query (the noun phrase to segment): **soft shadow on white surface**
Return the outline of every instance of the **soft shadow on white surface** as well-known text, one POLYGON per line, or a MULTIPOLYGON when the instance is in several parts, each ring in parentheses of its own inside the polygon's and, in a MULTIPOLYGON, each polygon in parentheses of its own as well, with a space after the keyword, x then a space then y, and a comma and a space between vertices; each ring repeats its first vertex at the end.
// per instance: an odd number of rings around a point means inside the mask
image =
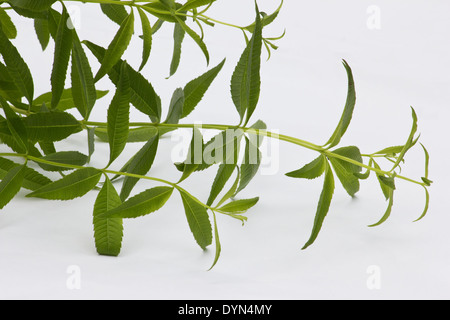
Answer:
MULTIPOLYGON (((254 117, 265 121, 271 129, 320 144, 325 142, 339 119, 346 96, 346 75, 340 59, 346 59, 354 70, 358 99, 353 121, 342 143, 360 146, 363 152, 372 152, 387 146, 404 143, 411 125, 410 106, 415 108, 419 117, 419 130, 431 156, 430 174, 435 183, 431 189, 430 214, 421 222, 412 223, 422 212, 425 196, 420 188, 400 181, 392 217, 383 225, 374 229, 366 227, 380 219, 386 205, 376 183, 372 180, 363 183, 357 199, 350 199, 338 185, 329 215, 316 243, 306 251, 300 250, 310 234, 322 181, 304 181, 289 179, 283 174, 311 161, 316 154, 281 143, 279 169, 275 175, 259 175, 244 193, 245 197, 261 196, 259 204, 248 213, 249 220, 243 228, 239 222, 222 216, 217 217, 223 254, 213 271, 207 271, 214 258, 214 245, 202 253, 189 231, 179 196, 175 194, 161 211, 138 220, 126 221, 122 255, 117 258, 97 256, 94 246, 91 218, 96 192, 70 202, 51 202, 25 198, 23 192, 0 213, 0 299, 446 299, 450 298, 449 203, 448 142, 450 46, 448 40, 450 34, 449 3, 442 1, 377 1, 381 15, 381 30, 367 29, 369 1, 287 1, 277 21, 264 32, 274 36, 287 32, 271 59, 263 64, 261 103, 254 117), (71 289, 74 269, 79 271, 79 288, 71 289), (380 287, 370 289, 374 275, 380 287)), ((227 56, 227 64, 203 101, 186 122, 234 123, 238 120, 229 93, 229 79, 244 45, 240 32, 217 26, 206 34, 214 66, 227 56)), ((172 43, 172 27, 165 26, 155 38, 151 60, 143 74, 152 81, 166 108, 173 90, 207 70, 200 51, 188 38, 185 42, 179 74, 167 81, 172 43)), ((38 95, 49 90, 49 78, 53 46, 41 55, 31 22, 14 16, 20 34, 16 42, 33 73, 38 95)), ((82 5, 80 37, 107 46, 117 27, 100 15, 97 6, 82 5)), ((244 25, 253 19, 253 1, 219 1, 210 15, 244 25), (233 5, 241 8, 234 13, 233 5)), ((174 142, 165 139, 151 174, 173 180, 179 176, 169 158, 174 142)), ((186 187, 201 199, 206 199, 215 173, 214 169, 186 181, 186 187)), ((408 156, 404 174, 420 178, 423 168, 423 153, 417 148, 408 156)), ((140 64, 141 42, 135 38, 126 58, 134 67, 140 64)), ((104 121, 111 94, 98 102, 92 120, 104 121)), ((99 144, 92 162, 99 166, 105 166, 108 153, 107 146, 99 144)), ((259 0, 260 9, 270 13, 279 3, 259 0)), ((69 139, 77 149, 84 146, 84 134, 69 139)), ((106 78, 99 83, 100 89, 113 89, 106 78)), ((135 192, 154 185, 142 181, 135 192)), ((60 144, 60 150, 70 150, 71 144, 60 144)), ((133 117, 143 119, 137 112, 133 117)))

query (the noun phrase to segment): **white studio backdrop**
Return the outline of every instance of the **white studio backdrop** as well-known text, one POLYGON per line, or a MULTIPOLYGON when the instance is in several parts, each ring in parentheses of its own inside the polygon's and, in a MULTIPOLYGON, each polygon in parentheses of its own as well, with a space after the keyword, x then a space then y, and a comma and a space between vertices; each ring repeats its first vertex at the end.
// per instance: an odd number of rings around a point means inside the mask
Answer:
MULTIPOLYGON (((284 173, 297 169, 313 159, 314 153, 282 142, 271 157, 274 173, 258 175, 242 196, 260 196, 260 203, 248 213, 249 220, 243 228, 239 222, 223 216, 217 217, 223 253, 213 271, 207 271, 214 258, 214 245, 205 253, 197 246, 189 230, 180 199, 175 194, 162 210, 141 219, 126 221, 122 254, 117 258, 97 256, 94 246, 91 215, 96 192, 70 202, 53 202, 25 198, 22 192, 0 214, 0 299, 446 299, 450 298, 450 260, 448 162, 450 75, 450 2, 443 0, 383 1, 379 0, 305 1, 286 0, 277 20, 263 31, 269 36, 280 36, 286 29, 286 36, 278 42, 279 48, 267 62, 263 55, 261 100, 253 120, 263 119, 270 129, 319 144, 324 143, 337 124, 345 102, 347 79, 341 60, 345 59, 353 69, 358 99, 353 121, 341 145, 357 145, 365 152, 372 152, 391 145, 404 143, 411 126, 411 105, 418 113, 420 138, 431 154, 430 176, 432 180, 430 212, 424 220, 413 224, 423 211, 424 195, 420 187, 400 182, 391 218, 379 228, 367 228, 381 217, 387 205, 374 179, 362 183, 361 191, 355 199, 349 199, 338 182, 331 209, 316 243, 305 251, 300 250, 310 235, 322 181, 302 181, 285 177, 284 173), (79 286, 71 286, 74 274, 78 276, 79 286)), ((236 124, 238 120, 229 92, 230 77, 245 44, 241 31, 219 25, 206 29, 206 41, 212 58, 210 68, 227 57, 226 65, 199 106, 185 122, 236 124)), ((172 52, 172 27, 167 24, 155 36, 150 62, 143 71, 162 99, 165 113, 173 90, 208 70, 204 57, 193 41, 186 36, 179 72, 167 80, 172 52)), ((19 34, 14 41, 32 71, 37 94, 49 91, 53 44, 42 54, 30 20, 13 15, 19 34)), ((102 15, 98 5, 66 2, 81 38, 107 47, 118 27, 102 15)), ((208 15, 239 25, 249 25, 254 18, 254 2, 249 0, 219 0, 208 15)), ((151 174, 171 180, 179 178, 170 156, 176 142, 163 139, 151 174)), ((186 188, 201 199, 206 199, 215 173, 214 169, 187 180, 186 188)), ((403 174, 421 179, 423 171, 423 152, 416 148, 409 153, 403 174)), ((124 58, 135 68, 140 65, 141 41, 136 35, 124 58)), ((97 103, 91 120, 104 121, 112 92, 97 103)), ((85 135, 77 135, 57 147, 61 150, 85 148, 85 135)), ((109 152, 107 145, 98 144, 92 165, 105 166, 109 152)), ((279 1, 259 0, 260 11, 272 12, 279 6, 279 1)), ((120 164, 139 147, 133 145, 116 161, 120 164)), ((98 83, 98 89, 114 90, 106 77, 98 83)), ((150 183, 140 182, 136 191, 148 188, 150 183)), ((94 71, 98 68, 97 60, 90 55, 94 71)), ((147 120, 136 112, 132 119, 147 120)))

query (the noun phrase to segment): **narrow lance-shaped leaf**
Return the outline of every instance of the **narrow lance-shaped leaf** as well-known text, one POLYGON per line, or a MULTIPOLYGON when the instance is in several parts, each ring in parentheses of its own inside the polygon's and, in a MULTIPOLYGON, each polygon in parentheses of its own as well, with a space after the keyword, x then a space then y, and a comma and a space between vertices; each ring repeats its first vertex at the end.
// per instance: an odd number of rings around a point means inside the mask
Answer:
POLYGON ((97 251, 100 255, 113 256, 118 256, 121 250, 123 235, 123 222, 121 218, 101 218, 100 216, 120 206, 122 202, 116 190, 107 176, 106 180, 97 197, 94 207, 93 216, 94 238, 97 251))
POLYGON ((68 175, 57 181, 51 183, 27 195, 27 197, 33 197, 51 200, 71 200, 83 196, 95 187, 99 181, 102 174, 102 171, 92 168, 82 168, 68 175))
POLYGON ((10 76, 21 93, 25 96, 31 106, 33 100, 34 90, 34 86, 32 76, 30 71, 27 65, 23 59, 14 45, 10 41, 1 28, 0 29, 0 53, 2 56, 10 76))
POLYGON ((170 73, 169 77, 174 75, 176 72, 179 66, 181 58, 181 54, 182 44, 185 37, 186 32, 185 31, 179 23, 175 23, 174 26, 174 30, 173 34, 174 44, 173 53, 170 68, 170 73))
POLYGON ((188 152, 187 159, 184 164, 183 173, 178 183, 182 182, 190 176, 198 167, 202 163, 203 153, 203 149, 204 145, 202 133, 199 129, 194 127, 193 129, 193 133, 190 145, 188 152))
POLYGON ((403 161, 404 157, 407 152, 414 144, 414 136, 417 131, 417 124, 418 120, 417 115, 414 109, 414 108, 411 107, 412 113, 413 123, 410 134, 402 150, 397 158, 397 159, 391 171, 398 167, 399 164, 403 161))
POLYGON ((115 36, 109 46, 105 53, 103 60, 101 62, 101 66, 94 78, 96 82, 108 73, 120 59, 126 50, 131 40, 132 36, 134 32, 134 14, 132 10, 128 17, 124 20, 115 36))
MULTIPOLYGON (((22 187, 29 190, 33 191, 38 189, 52 182, 49 178, 46 177, 29 167, 24 167, 22 187)), ((9 171, 16 167, 22 166, 8 159, 2 158, 0 156, 0 179, 4 179, 9 171)))
POLYGON ((147 16, 143 10, 138 7, 138 12, 140 16, 143 34, 142 38, 143 40, 143 47, 142 60, 141 64, 139 68, 139 71, 141 71, 147 63, 150 56, 152 45, 152 34, 153 34, 151 25, 149 20, 147 16))
POLYGON ((389 189, 389 201, 388 206, 383 216, 380 220, 380 221, 374 224, 368 226, 371 227, 375 227, 380 225, 383 223, 390 217, 394 201, 394 189, 389 189))
POLYGON ((326 168, 326 159, 327 158, 322 155, 317 158, 311 162, 301 168, 301 169, 287 173, 286 176, 294 178, 298 178, 311 179, 309 180, 315 179, 321 176, 324 172, 326 168))
MULTIPOLYGON (((63 111, 72 109, 77 107, 77 106, 73 98, 74 94, 72 91, 72 87, 68 89, 64 89, 58 105, 56 110, 63 111)), ((52 92, 48 92, 43 94, 38 97, 33 101, 33 105, 31 111, 36 112, 40 112, 43 105, 50 106, 52 98, 52 92)), ((110 92, 108 91, 96 90, 96 100, 100 99, 106 96, 110 92)))
MULTIPOLYGON (((153 87, 143 76, 128 65, 128 73, 130 80, 131 92, 131 96, 130 98, 131 102, 137 109, 151 118, 153 122, 159 122, 161 115, 161 99, 156 93, 153 87)), ((100 62, 104 59, 106 51, 105 49, 88 41, 83 41, 100 62)), ((119 60, 109 72, 108 75, 111 81, 117 86, 120 76, 120 71, 123 61, 119 60)))
POLYGON ((202 99, 204 95, 225 64, 225 58, 221 63, 212 69, 208 71, 199 77, 189 82, 184 88, 184 92, 185 98, 182 116, 181 118, 187 117, 196 107, 202 99))
POLYGON ((209 5, 216 1, 217 0, 189 0, 178 10, 181 11, 186 11, 198 8, 199 7, 209 5))
POLYGON ((188 26, 187 25, 182 19, 175 15, 174 17, 178 23, 187 34, 195 41, 202 51, 206 59, 207 63, 208 64, 209 64, 210 58, 208 50, 205 44, 199 35, 188 26))
MULTIPOLYGON (((280 5, 272 14, 268 15, 264 15, 264 16, 261 21, 262 26, 264 27, 272 23, 278 16, 281 9, 283 5, 284 0, 282 0, 280 5)), ((253 33, 255 29, 255 23, 252 23, 252 24, 244 28, 249 31, 253 33)))
POLYGON ((256 205, 259 200, 259 196, 255 198, 249 199, 242 199, 233 201, 225 205, 218 209, 217 210, 222 212, 233 213, 244 213, 248 211, 251 208, 256 205))
POLYGON ((79 39, 74 29, 73 34, 72 66, 71 76, 72 88, 72 97, 76 107, 85 120, 87 120, 97 100, 97 94, 94 81, 93 76, 89 62, 79 39))
POLYGON ((110 158, 108 166, 121 154, 127 142, 129 127, 129 114, 130 86, 127 68, 127 64, 123 63, 121 71, 120 78, 115 95, 108 110, 108 133, 110 148, 110 158))
POLYGON ((240 167, 240 181, 239 186, 234 195, 236 195, 246 188, 256 175, 260 167, 261 162, 262 158, 262 154, 257 146, 257 142, 255 143, 251 141, 253 140, 246 137, 246 144, 243 162, 240 167))
POLYGON ((36 141, 59 141, 69 137, 69 136, 82 130, 80 123, 70 114, 63 112, 51 112, 47 113, 40 113, 32 114, 23 119, 27 130, 29 139, 36 141))
POLYGON ((17 30, 14 24, 9 16, 6 11, 2 8, 0 8, 0 26, 3 30, 8 38, 12 39, 16 38, 17 34, 17 30))
MULTIPOLYGON (((129 129, 129 135, 128 133, 127 143, 146 142, 158 134, 158 129, 155 127, 138 127, 129 129)), ((94 133, 101 141, 105 142, 109 142, 108 132, 106 128, 92 128, 94 133)))
POLYGON ((26 128, 21 117, 16 114, 2 97, 0 97, 0 104, 4 110, 9 130, 21 149, 28 151, 28 137, 26 128))
POLYGON ((217 223, 217 219, 215 213, 216 212, 212 212, 214 221, 214 237, 216 249, 215 256, 212 266, 208 269, 210 270, 216 265, 220 257, 221 251, 221 246, 218 229, 217 223))
POLYGON ((40 1, 32 0, 9 0, 8 2, 12 5, 16 7, 33 11, 42 12, 48 9, 52 6, 52 4, 56 2, 56 0, 38 0, 40 1))
MULTIPOLYGON (((360 186, 359 180, 355 174, 360 173, 362 169, 361 167, 345 161, 338 158, 330 157, 330 161, 335 171, 337 176, 341 183, 344 188, 350 196, 354 197, 359 190, 360 186)), ((347 158, 362 163, 362 157, 359 149, 353 145, 349 147, 345 147, 334 150, 333 153, 347 158)))
POLYGON ((184 191, 180 191, 180 193, 185 211, 186 217, 191 231, 196 241, 200 247, 204 250, 212 243, 212 229, 211 224, 206 208, 202 205, 191 195, 184 191))
POLYGON ((105 214, 99 217, 108 218, 136 218, 144 216, 156 211, 162 208, 169 199, 173 192, 173 187, 154 187, 156 188, 149 189, 129 199, 119 206, 109 211, 105 214))
POLYGON ((323 225, 323 223, 328 213, 332 199, 335 187, 334 177, 330 166, 328 162, 325 162, 325 176, 323 188, 322 192, 319 199, 317 210, 314 223, 313 229, 311 235, 309 239, 302 249, 304 250, 314 243, 323 225))
POLYGON ((14 197, 19 191, 22 185, 24 174, 24 170, 25 166, 18 166, 12 168, 5 176, 0 183, 0 209, 3 209, 14 197))
POLYGON ((326 144, 330 149, 338 144, 345 133, 351 121, 353 114, 354 109, 356 102, 356 96, 355 85, 353 76, 352 71, 348 64, 344 59, 343 64, 347 72, 348 80, 348 89, 347 98, 343 113, 338 125, 334 132, 326 144))
POLYGON ((260 71, 262 44, 262 30, 260 14, 257 8, 257 15, 255 23, 255 30, 251 39, 248 43, 236 67, 231 80, 231 89, 232 99, 239 114, 242 122, 246 113, 247 113, 246 122, 247 123, 256 108, 259 99, 261 82, 260 77, 260 71))
POLYGON ((120 4, 101 4, 100 6, 103 13, 111 20, 119 25, 121 25, 123 22, 128 16, 128 14, 126 10, 124 5, 120 4))
POLYGON ((174 91, 170 104, 167 118, 165 122, 165 123, 170 124, 178 124, 183 112, 183 109, 185 98, 183 89, 179 88, 178 88, 174 91))
POLYGON ((53 66, 51 76, 52 96, 51 106, 53 110, 57 107, 64 89, 69 61, 72 48, 72 41, 73 33, 68 27, 68 21, 70 18, 66 9, 63 5, 63 11, 59 23, 55 40, 55 46, 53 66))
MULTIPOLYGON (((146 175, 152 166, 157 152, 159 140, 159 135, 156 135, 147 142, 138 152, 133 158, 126 168, 126 172, 129 173, 141 175, 146 175)), ((120 194, 122 201, 128 198, 132 190, 136 184, 140 180, 137 178, 126 176, 124 180, 120 194)))
MULTIPOLYGON (((64 165, 65 164, 75 166, 83 166, 88 162, 88 157, 80 152, 74 151, 63 151, 47 155, 41 158, 41 160, 52 162, 64 165)), ((47 171, 61 171, 72 170, 72 168, 68 167, 61 166, 57 166, 50 164, 38 162, 39 166, 43 169, 47 171)))

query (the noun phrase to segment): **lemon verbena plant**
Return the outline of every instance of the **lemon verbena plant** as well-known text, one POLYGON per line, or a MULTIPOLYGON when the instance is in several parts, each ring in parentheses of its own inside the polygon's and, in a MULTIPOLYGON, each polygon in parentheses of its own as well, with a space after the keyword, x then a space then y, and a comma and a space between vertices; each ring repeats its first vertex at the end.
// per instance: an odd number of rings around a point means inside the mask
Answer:
POLYGON ((318 157, 298 169, 286 174, 290 178, 311 179, 323 177, 323 190, 319 197, 312 232, 303 249, 313 244, 319 233, 330 208, 335 188, 339 182, 352 198, 359 191, 361 182, 373 175, 378 182, 387 202, 387 209, 375 227, 390 217, 397 180, 405 180, 422 188, 425 193, 425 208, 419 219, 424 217, 428 209, 430 180, 428 174, 429 155, 424 146, 425 172, 419 180, 403 176, 400 170, 408 151, 418 144, 417 115, 412 108, 412 128, 404 143, 370 153, 362 153, 358 146, 341 146, 340 142, 350 123, 356 102, 355 84, 351 68, 344 59, 343 66, 348 77, 348 93, 341 119, 326 144, 318 144, 269 131, 265 122, 251 120, 260 96, 261 80, 260 75, 261 57, 265 47, 269 54, 277 48, 276 41, 284 36, 266 37, 264 30, 277 18, 283 3, 271 14, 262 13, 255 2, 255 13, 251 11, 248 26, 239 26, 209 17, 208 11, 216 0, 188 0, 181 3, 170 0, 142 0, 138 1, 94 0, 77 1, 86 6, 100 6, 102 12, 117 25, 117 31, 106 48, 78 36, 66 6, 67 1, 43 0, 0 0, 0 104, 3 114, 0 118, 0 179, 0 208, 5 207, 18 193, 21 188, 29 190, 27 197, 55 200, 69 200, 81 197, 91 191, 98 193, 93 210, 93 219, 95 244, 99 254, 116 256, 121 252, 123 233, 123 219, 138 218, 161 209, 175 192, 181 196, 180 210, 184 210, 189 227, 197 244, 203 249, 215 243, 216 253, 213 266, 217 263, 221 250, 216 215, 221 214, 246 222, 245 213, 257 204, 259 198, 243 199, 240 194, 257 174, 261 163, 261 138, 276 139, 315 151, 318 157), (167 48, 172 55, 170 77, 175 74, 180 65, 181 45, 187 39, 194 40, 209 66, 210 57, 203 33, 218 24, 235 28, 244 34, 245 48, 238 61, 224 61, 194 78, 182 88, 175 88, 167 109, 163 110, 161 99, 150 82, 141 73, 151 55, 154 34, 161 28, 173 28, 174 48, 167 48), (236 65, 230 83, 232 101, 240 122, 230 124, 185 124, 184 119, 196 108, 226 62, 236 65), (45 52, 50 41, 55 42, 49 92, 35 94, 32 73, 13 41, 19 32, 13 22, 12 15, 20 19, 33 19, 38 41, 45 52), (193 132, 186 161, 174 163, 180 174, 179 181, 169 181, 150 170, 157 154, 160 138, 176 130, 186 128, 193 132), (216 177, 211 183, 209 198, 200 199, 182 186, 194 173, 216 167, 216 177), (90 121, 90 113, 107 91, 99 88, 98 81, 108 77, 115 89, 104 122, 90 121), (134 35, 142 40, 142 58, 136 70, 122 58, 134 35), (78 151, 58 151, 56 143, 83 132, 87 135, 85 153, 78 151), (109 143, 109 158, 100 169, 89 164, 97 143, 109 143), (121 170, 112 170, 111 166, 124 151, 128 143, 141 143, 140 150, 121 165, 121 170), (132 191, 140 180, 155 182, 159 185, 137 194, 132 191), (130 108, 134 108, 149 118, 146 122, 134 123, 130 121, 130 108), (217 134, 206 142, 201 130, 215 130, 217 134), (390 167, 382 169, 380 160, 389 160, 390 167), (139 22, 143 32, 136 36, 135 27, 139 22), (91 66, 92 61, 98 61, 100 67, 94 70, 91 66), (55 180, 55 172, 61 175, 55 180), (66 79, 71 81, 66 88, 66 79))

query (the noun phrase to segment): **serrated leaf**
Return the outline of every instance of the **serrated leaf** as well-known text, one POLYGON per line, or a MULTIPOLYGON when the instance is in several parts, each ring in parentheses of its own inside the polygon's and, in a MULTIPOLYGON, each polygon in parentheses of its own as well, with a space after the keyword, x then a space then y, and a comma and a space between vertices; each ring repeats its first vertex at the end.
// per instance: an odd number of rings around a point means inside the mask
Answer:
POLYGON ((165 123, 170 124, 178 124, 183 112, 183 109, 185 98, 183 89, 179 88, 177 88, 174 92, 172 96, 170 104, 167 118, 165 122, 165 123))
MULTIPOLYGON (((128 73, 130 80, 131 94, 130 101, 138 110, 147 115, 155 122, 159 122, 161 115, 161 99, 156 93, 152 85, 139 73, 134 70, 131 66, 128 65, 128 73)), ((106 50, 102 47, 98 46, 93 43, 85 40, 84 42, 98 60, 102 61, 104 58, 106 50)), ((109 71, 108 75, 113 84, 117 86, 119 80, 120 70, 123 61, 119 59, 119 62, 109 71)))
POLYGON ((356 102, 356 96, 355 85, 353 76, 351 68, 345 60, 343 60, 343 64, 346 70, 348 78, 348 89, 347 98, 343 113, 337 127, 332 135, 326 144, 330 148, 334 147, 334 146, 338 145, 346 131, 351 121, 356 102))
POLYGON ((24 96, 15 83, 13 78, 11 76, 8 71, 8 69, 4 64, 0 62, 0 95, 4 97, 6 100, 11 101, 20 101, 23 96, 24 96))
MULTIPOLYGON (((355 175, 355 173, 360 173, 362 169, 361 167, 337 158, 330 157, 330 161, 335 171, 337 176, 341 183, 344 188, 350 196, 354 197, 357 192, 359 191, 360 187, 359 179, 355 175)), ((333 151, 334 153, 359 162, 362 163, 362 157, 360 152, 358 148, 353 146, 348 147, 344 147, 333 151)))
POLYGON ((302 249, 303 250, 307 248, 314 243, 323 225, 323 223, 328 213, 334 192, 335 186, 334 177, 330 165, 325 161, 325 175, 323 189, 319 199, 318 205, 315 218, 313 229, 311 235, 309 239, 302 249))
POLYGON ((186 32, 185 31, 178 22, 174 24, 174 29, 173 36, 174 42, 173 53, 170 68, 170 73, 169 77, 173 76, 176 72, 179 66, 181 58, 181 53, 182 43, 185 37, 186 32))
POLYGON ((0 104, 4 110, 8 127, 11 133, 15 140, 18 144, 21 149, 28 151, 28 137, 26 128, 21 117, 16 114, 10 107, 6 101, 0 96, 0 104))
MULTIPOLYGON (((158 134, 158 130, 154 127, 140 127, 136 128, 129 129, 129 135, 128 133, 127 143, 146 142, 154 137, 158 134)), ((107 129, 103 128, 95 128, 94 133, 101 141, 105 142, 109 142, 109 138, 108 136, 107 129)))
POLYGON ((48 9, 52 6, 52 4, 56 2, 56 0, 38 0, 40 1, 32 0, 9 0, 8 2, 12 5, 16 7, 33 11, 40 12, 44 11, 48 9))
POLYGON ((234 71, 231 81, 231 93, 234 104, 240 116, 241 122, 243 121, 245 114, 247 114, 245 124, 247 124, 257 106, 260 94, 261 79, 260 78, 261 53, 262 49, 262 30, 260 14, 257 9, 257 15, 255 23, 255 30, 242 55, 234 71))
POLYGON ((14 197, 19 191, 22 185, 24 174, 24 170, 25 166, 17 166, 9 170, 0 183, 0 209, 3 209, 14 197))
MULTIPOLYGON (((157 152, 159 140, 159 135, 156 135, 147 142, 138 152, 133 158, 127 167, 125 172, 129 173, 141 175, 146 175, 152 166, 157 152)), ((132 190, 136 184, 140 180, 137 178, 126 176, 124 180, 122 188, 120 194, 122 201, 128 198, 132 190)))
POLYGON ((48 20, 46 19, 41 19, 38 18, 34 19, 34 27, 36 34, 37 37, 43 51, 46 49, 49 43, 50 39, 50 33, 49 29, 48 20))
POLYGON ((210 220, 206 208, 202 205, 191 195, 181 190, 180 193, 185 211, 186 217, 191 231, 196 241, 200 247, 204 250, 212 243, 212 229, 210 220))
POLYGON ((404 146, 395 146, 391 147, 385 148, 379 151, 374 153, 374 155, 379 155, 383 154, 388 155, 397 154, 401 152, 403 150, 404 146))
POLYGON ((249 199, 242 199, 233 201, 225 205, 218 209, 217 210, 222 212, 240 214, 247 212, 249 209, 256 205, 259 200, 259 196, 255 198, 249 199))
POLYGON ((234 195, 236 195, 246 188, 256 175, 259 170, 262 158, 262 154, 259 149, 255 144, 251 142, 251 140, 246 137, 246 144, 243 162, 240 167, 240 181, 239 186, 234 195))
POLYGON ((194 127, 193 129, 193 133, 186 161, 184 163, 183 173, 178 183, 182 182, 190 176, 199 166, 202 162, 203 154, 203 149, 204 145, 203 138, 202 134, 199 129, 194 127))
MULTIPOLYGON (((58 105, 56 110, 63 111, 69 110, 77 107, 73 99, 73 95, 71 87, 68 89, 64 89, 58 105)), ((33 103, 32 111, 39 112, 43 105, 50 106, 52 98, 52 92, 48 92, 41 95, 34 100, 33 103)), ((96 90, 96 94, 97 100, 101 99, 109 93, 109 91, 96 90)))
POLYGON ((2 29, 0 27, 0 53, 8 70, 8 72, 13 81, 16 86, 20 91, 26 98, 31 105, 31 101, 32 103, 34 92, 34 86, 32 76, 30 71, 27 65, 14 45, 10 41, 2 29))
MULTIPOLYGON (((79 166, 84 166, 88 160, 88 156, 76 151, 63 151, 47 155, 41 158, 41 160, 52 162, 60 164, 65 164, 79 166)), ((60 171, 73 170, 69 167, 57 166, 49 164, 38 162, 38 165, 43 169, 47 171, 60 171)))
POLYGON ((389 195, 388 197, 389 201, 388 206, 383 216, 380 220, 380 221, 374 224, 368 226, 370 227, 374 227, 378 226, 382 224, 389 218, 391 214, 394 201, 394 189, 389 188, 389 195))
POLYGON ((397 158, 396 163, 395 161, 393 168, 390 170, 392 171, 396 168, 397 168, 399 164, 403 161, 405 155, 410 148, 415 145, 414 137, 417 131, 418 126, 417 124, 418 120, 417 115, 414 109, 414 108, 411 107, 413 122, 413 123, 410 134, 402 150, 397 158))
MULTIPOLYGON (((23 188, 33 191, 38 189, 52 182, 49 178, 46 177, 34 170, 25 166, 23 174, 24 177, 22 185, 23 188)), ((2 158, 0 156, 0 179, 4 179, 7 173, 12 169, 16 167, 22 166, 8 159, 2 158)))
MULTIPOLYGON (((174 23, 177 22, 176 18, 174 17, 165 5, 159 2, 154 2, 146 4, 145 4, 141 6, 142 9, 148 12, 154 16, 164 21, 170 22, 174 23)), ((181 4, 177 4, 177 7, 181 7, 181 4)))
POLYGON ((105 53, 104 57, 101 62, 101 66, 94 78, 95 82, 99 81, 102 77, 109 73, 112 68, 117 64, 128 47, 134 32, 134 14, 132 10, 128 17, 124 20, 115 36, 108 47, 105 53))
POLYGON ((117 4, 100 4, 101 9, 104 14, 111 20, 119 25, 121 25, 123 22, 128 16, 128 14, 126 10, 124 5, 120 4, 116 5, 117 4))
POLYGON ((103 171, 93 168, 82 168, 84 169, 79 169, 57 181, 51 183, 27 195, 27 197, 33 197, 51 200, 71 200, 83 196, 95 187, 99 181, 103 171))
POLYGON ((95 151, 95 128, 93 127, 87 129, 87 133, 88 151, 88 162, 90 162, 91 158, 95 151))
POLYGON ((214 221, 214 233, 215 245, 216 249, 215 256, 212 266, 208 269, 210 270, 216 265, 219 259, 221 252, 221 246, 218 229, 216 216, 214 212, 212 212, 214 221))
POLYGON ((72 87, 72 95, 73 101, 76 107, 85 120, 89 120, 88 119, 97 99, 97 95, 91 67, 80 41, 74 30, 73 35, 72 65, 71 77, 72 87))
POLYGON ((27 130, 29 139, 36 141, 59 141, 64 139, 75 133, 80 132, 82 128, 79 122, 70 114, 63 112, 51 112, 47 113, 40 113, 32 114, 23 119, 27 130))
POLYGON ((231 198, 234 197, 237 192, 240 180, 240 171, 239 167, 237 167, 235 180, 233 184, 230 188, 223 196, 219 202, 217 203, 217 207, 221 206, 224 203, 231 198))
POLYGON ((209 5, 216 1, 217 0, 189 0, 178 10, 181 11, 186 11, 190 10, 203 6, 209 5))
POLYGON ((128 137, 129 127, 129 118, 130 108, 129 104, 130 98, 130 85, 127 68, 127 65, 124 63, 121 70, 120 78, 115 95, 108 110, 108 117, 107 121, 108 127, 108 138, 110 146, 110 158, 108 166, 121 154, 126 145, 128 137))
POLYGON ((237 167, 236 165, 230 164, 221 164, 215 177, 213 184, 211 188, 210 194, 206 204, 209 206, 213 205, 212 204, 218 196, 223 189, 237 167))
MULTIPOLYGON (((268 15, 264 15, 261 21, 262 27, 264 27, 270 24, 277 18, 282 7, 284 1, 282 0, 280 5, 272 14, 268 15)), ((252 33, 254 32, 255 28, 255 23, 252 23, 252 24, 244 28, 247 30, 252 33)))
POLYGON ((149 189, 131 198, 116 208, 109 211, 100 217, 107 218, 136 218, 144 216, 156 211, 162 208, 169 199, 173 192, 173 187, 154 187, 156 188, 149 189))
POLYGON ((151 25, 149 20, 144 11, 138 7, 138 12, 140 16, 143 34, 142 38, 143 40, 143 47, 142 60, 141 64, 139 68, 139 71, 141 71, 147 63, 150 56, 152 45, 152 35, 153 33, 151 25))
POLYGON ((317 158, 300 169, 298 170, 287 173, 286 176, 294 178, 298 178, 311 179, 309 180, 315 179, 319 177, 324 173, 326 166, 326 158, 322 155, 317 158))
POLYGON ((9 39, 13 39, 16 38, 17 34, 17 30, 14 24, 9 16, 6 11, 2 8, 0 8, 0 26, 3 30, 5 34, 9 39))
POLYGON ((184 88, 185 102, 184 101, 183 113, 181 119, 187 117, 196 107, 202 99, 204 95, 216 77, 223 67, 225 63, 225 58, 221 63, 214 68, 205 73, 199 77, 189 82, 184 88))
POLYGON ((123 235, 123 222, 121 218, 101 218, 100 216, 116 208, 122 204, 121 200, 118 194, 110 180, 107 177, 105 182, 97 197, 94 207, 93 216, 94 238, 97 251, 100 255, 113 256, 118 256, 121 250, 123 235))
POLYGON ((51 76, 52 94, 52 98, 51 105, 52 109, 56 109, 64 89, 72 46, 72 41, 73 33, 68 27, 68 22, 70 18, 65 7, 63 5, 63 11, 59 23, 55 40, 55 45, 53 65, 51 76))
POLYGON ((175 15, 174 16, 174 17, 178 23, 182 28, 196 43, 199 46, 203 53, 206 59, 207 63, 208 64, 209 64, 210 58, 208 50, 204 42, 200 36, 185 23, 182 19, 175 15))

